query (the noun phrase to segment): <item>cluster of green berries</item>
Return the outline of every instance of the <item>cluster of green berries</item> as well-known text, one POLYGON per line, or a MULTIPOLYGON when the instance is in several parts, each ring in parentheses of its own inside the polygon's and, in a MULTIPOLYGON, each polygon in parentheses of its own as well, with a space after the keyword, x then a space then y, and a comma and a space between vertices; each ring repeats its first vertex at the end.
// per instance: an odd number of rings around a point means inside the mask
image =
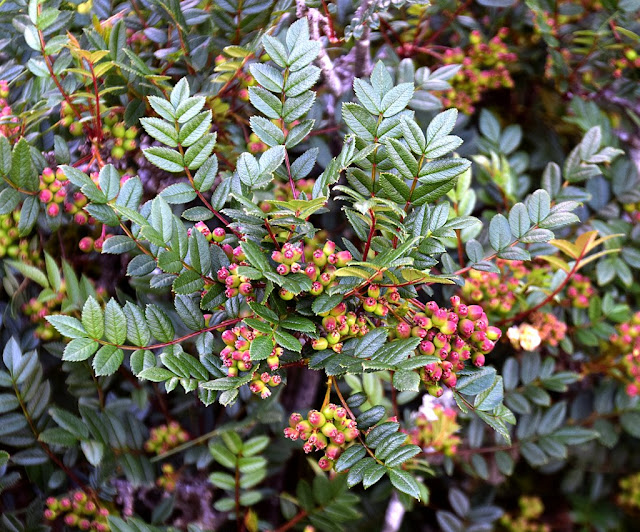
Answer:
POLYGON ((457 295, 449 299, 453 308, 448 309, 439 307, 434 300, 426 304, 424 312, 415 312, 411 318, 401 320, 391 332, 393 336, 403 339, 413 337, 421 338, 417 351, 420 355, 435 356, 437 360, 420 369, 420 375, 429 394, 439 398, 444 391, 440 383, 452 388, 457 384, 457 371, 464 369, 466 360, 470 360, 477 368, 485 365, 485 356, 493 350, 502 333, 501 329, 489 325, 488 317, 480 305, 463 305, 457 295))
MULTIPOLYGON (((283 276, 290 274, 303 273, 311 279, 312 283, 309 293, 313 296, 319 296, 328 287, 337 284, 335 273, 337 268, 346 266, 352 259, 350 251, 337 251, 334 241, 327 241, 322 247, 318 247, 309 254, 302 243, 293 244, 285 243, 280 250, 272 251, 271 259, 278 264, 276 268, 277 273, 283 276)), ((294 294, 281 287, 279 294, 283 300, 288 301, 294 299, 294 294)))
POLYGON ((186 442, 190 439, 188 432, 181 427, 179 423, 172 421, 172 422, 155 427, 150 430, 150 436, 144 445, 146 451, 152 453, 159 454, 163 454, 180 445, 186 442))
POLYGON ((585 309, 589 307, 589 303, 590 299, 596 292, 592 285, 591 280, 587 277, 577 273, 571 278, 566 291, 570 304, 575 308, 585 309))
POLYGON ((109 509, 98 505, 83 491, 78 490, 68 495, 60 498, 50 497, 46 500, 46 508, 44 511, 44 518, 48 521, 55 521, 61 518, 65 526, 85 531, 98 532, 109 532, 110 528, 107 519, 110 514, 109 509))
POLYGON ((619 484, 621 491, 616 498, 619 505, 636 510, 640 509, 640 473, 636 473, 620 479, 619 484))
POLYGON ((629 381, 626 388, 627 394, 632 397, 640 395, 640 312, 636 312, 628 322, 621 323, 616 326, 616 332, 611 335, 609 339, 614 349, 616 360, 620 354, 622 357, 620 361, 623 369, 629 381))
POLYGON ((513 516, 510 514, 505 514, 500 518, 499 523, 502 528, 510 532, 551 532, 550 526, 540 522, 540 518, 544 511, 544 506, 540 497, 530 496, 520 496, 518 503, 520 511, 519 516, 513 516))
POLYGON ((261 332, 245 325, 242 325, 226 330, 222 333, 222 339, 226 347, 221 351, 220 356, 224 365, 227 369, 228 376, 235 377, 241 372, 253 371, 253 377, 249 385, 250 391, 264 399, 271 395, 270 388, 277 387, 281 382, 281 376, 275 372, 280 366, 280 358, 284 352, 283 348, 274 344, 271 353, 266 359, 266 365, 270 371, 259 372, 252 361, 250 350, 252 341, 259 336, 264 336, 261 332))
POLYGON ((22 310, 25 316, 29 317, 32 323, 37 324, 35 332, 36 336, 44 341, 50 341, 61 336, 49 322, 45 320, 45 316, 55 314, 60 312, 62 302, 66 295, 66 285, 63 279, 58 292, 43 299, 39 298, 32 298, 22 306, 22 310))
POLYGON ((429 452, 434 452, 443 454, 450 457, 454 455, 461 440, 457 433, 461 427, 457 422, 457 412, 452 408, 437 404, 431 409, 428 415, 420 411, 414 419, 414 427, 408 431, 408 439, 410 443, 417 445, 429 452))
POLYGON ((0 258, 6 257, 24 262, 36 263, 40 262, 40 254, 38 249, 33 249, 26 238, 20 238, 18 226, 20 219, 20 207, 12 212, 0 216, 0 258))
POLYGON ((321 411, 311 410, 308 414, 306 420, 300 413, 292 413, 289 419, 289 427, 284 429, 284 436, 294 441, 299 439, 304 441, 303 448, 306 454, 315 450, 324 451, 324 455, 318 462, 319 467, 326 472, 333 469, 335 462, 349 443, 355 440, 359 434, 356 422, 348 416, 347 409, 329 402, 321 411))
POLYGON ((116 159, 122 159, 126 152, 134 151, 137 147, 136 138, 138 134, 138 127, 132 126, 127 128, 120 114, 111 109, 103 119, 103 126, 102 133, 105 140, 112 139, 113 145, 111 148, 111 156, 116 159))
POLYGON ((513 88, 513 81, 507 68, 508 64, 516 62, 517 58, 516 54, 509 52, 504 40, 508 33, 508 29, 503 27, 498 31, 497 35, 488 41, 477 30, 471 31, 469 45, 464 48, 458 47, 446 50, 442 60, 445 65, 452 64, 462 64, 461 68, 451 81, 452 88, 443 95, 442 101, 444 108, 455 107, 467 114, 473 113, 474 109, 473 104, 479 101, 485 92, 492 89, 507 88, 513 88))
POLYGON ((12 110, 8 102, 9 92, 9 86, 7 80, 0 80, 0 135, 4 136, 8 138, 18 133, 21 128, 17 124, 19 121, 18 117, 13 116, 12 110))
MULTIPOLYGON (((289 201, 293 200, 293 193, 289 184, 279 181, 275 181, 273 191, 273 199, 277 201, 289 201)), ((301 179, 295 182, 295 188, 298 194, 305 192, 310 197, 315 181, 314 179, 301 179)), ((266 213, 270 212, 274 209, 274 205, 269 201, 263 201, 258 204, 262 211, 266 213)), ((286 237, 286 232, 284 236, 286 237)))
POLYGON ((46 166, 40 176, 39 191, 39 199, 44 205, 46 214, 51 217, 56 217, 61 213, 60 205, 64 203, 66 198, 66 183, 67 179, 64 173, 61 169, 54 170, 46 166))
MULTIPOLYGON (((132 151, 137 148, 136 138, 138 134, 138 128, 134 126, 128 128, 124 122, 121 114, 112 109, 107 112, 102 119, 102 138, 111 148, 111 156, 115 159, 122 159, 126 152, 132 151)), ((83 135, 84 131, 83 123, 78 121, 73 108, 64 100, 61 105, 61 117, 60 124, 68 129, 71 135, 77 137, 83 135)), ((82 106, 78 106, 79 112, 89 110, 82 106)))

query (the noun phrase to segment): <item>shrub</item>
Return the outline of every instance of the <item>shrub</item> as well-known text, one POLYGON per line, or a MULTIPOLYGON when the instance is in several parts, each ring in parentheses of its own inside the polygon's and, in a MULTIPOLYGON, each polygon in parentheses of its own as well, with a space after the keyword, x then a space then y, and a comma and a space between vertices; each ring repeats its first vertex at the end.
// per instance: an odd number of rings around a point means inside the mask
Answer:
POLYGON ((498 0, 458 3, 297 2, 136 0, 75 2, 9 0, 0 4, 5 37, 0 70, 0 258, 3 262, 3 355, 0 370, 0 525, 1 529, 160 530, 245 530, 334 529, 551 530, 581 525, 601 530, 633 528, 636 437, 640 439, 640 316, 637 303, 638 229, 638 26, 634 2, 579 3, 498 0))

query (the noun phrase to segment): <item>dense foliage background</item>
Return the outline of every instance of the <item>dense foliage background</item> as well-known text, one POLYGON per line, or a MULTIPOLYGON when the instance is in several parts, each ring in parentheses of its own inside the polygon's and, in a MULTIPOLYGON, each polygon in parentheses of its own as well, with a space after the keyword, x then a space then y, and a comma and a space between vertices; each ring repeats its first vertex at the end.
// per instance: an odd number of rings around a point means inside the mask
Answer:
POLYGON ((0 530, 15 532, 37 530, 147 531, 162 530, 425 530, 466 531, 635 530, 640 508, 640 283, 640 3, 636 0, 477 0, 437 2, 306 0, 0 0, 0 248, 2 361, 0 365, 0 530))

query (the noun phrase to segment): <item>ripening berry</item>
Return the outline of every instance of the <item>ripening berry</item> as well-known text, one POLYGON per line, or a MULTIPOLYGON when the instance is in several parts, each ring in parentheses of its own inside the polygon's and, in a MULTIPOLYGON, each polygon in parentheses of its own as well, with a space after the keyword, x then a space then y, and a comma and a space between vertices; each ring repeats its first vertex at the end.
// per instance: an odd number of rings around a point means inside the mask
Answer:
POLYGON ((69 125, 69 129, 70 133, 74 136, 79 136, 83 134, 83 127, 81 123, 79 122, 73 122, 73 119, 71 119, 71 123, 69 125))
POLYGON ((320 412, 316 410, 311 410, 308 415, 308 420, 312 427, 316 428, 320 428, 326 423, 326 419, 324 415, 320 412))
POLYGON ((328 347, 328 342, 327 338, 320 338, 312 340, 311 345, 312 343, 312 348, 317 351, 321 351, 327 349, 328 347))
POLYGON ((279 294, 280 298, 286 301, 290 301, 294 298, 294 294, 284 288, 279 289, 279 294))
POLYGON ((111 128, 112 135, 117 138, 124 138, 126 129, 125 126, 124 122, 120 122, 116 124, 111 128))
POLYGON ((377 300, 376 299, 372 297, 367 297, 363 303, 363 309, 367 312, 374 312, 378 304, 377 300))
POLYGON ((47 207, 46 211, 49 217, 57 217, 60 212, 60 208, 58 204, 56 203, 52 203, 47 206, 47 207))
POLYGON ((225 231, 222 227, 218 227, 214 229, 212 233, 213 239, 216 242, 220 243, 225 239, 226 235, 225 231))

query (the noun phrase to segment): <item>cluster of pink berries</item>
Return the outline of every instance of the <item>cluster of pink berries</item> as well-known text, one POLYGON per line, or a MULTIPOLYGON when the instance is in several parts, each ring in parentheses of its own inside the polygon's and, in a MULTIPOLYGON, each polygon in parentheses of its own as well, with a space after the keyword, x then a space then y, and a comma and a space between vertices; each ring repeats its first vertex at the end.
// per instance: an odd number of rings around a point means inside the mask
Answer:
POLYGON ((615 349, 617 354, 622 354, 621 364, 628 378, 631 382, 626 387, 627 394, 632 397, 640 395, 640 312, 636 312, 629 322, 620 323, 616 327, 616 333, 612 334, 610 338, 611 343, 615 349))
POLYGON ((195 224, 194 227, 188 230, 188 234, 191 235, 192 230, 196 230, 203 234, 209 242, 215 242, 219 244, 225 240, 226 236, 226 231, 221 227, 216 227, 212 232, 204 222, 200 221, 195 224))
MULTIPOLYGON (((250 302, 255 300, 254 291, 254 287, 248 277, 240 275, 236 272, 240 264, 236 263, 232 263, 227 267, 222 267, 216 274, 217 280, 226 285, 225 293, 226 297, 231 298, 240 295, 244 296, 246 301, 250 302)), ((233 257, 239 259, 241 256, 244 260, 244 254, 234 254, 233 257)))
POLYGON ((513 272, 503 269, 501 273, 470 270, 464 286, 461 291, 461 295, 464 301, 471 303, 482 303, 484 307, 489 312, 499 315, 505 315, 511 312, 517 300, 515 292, 519 285, 519 281, 527 272, 513 272))
POLYGON ((555 347, 565 338, 567 330, 567 324, 561 321, 552 313, 536 312, 530 316, 531 325, 538 330, 542 342, 555 347))
MULTIPOLYGON (((220 356, 230 377, 237 377, 240 371, 244 372, 254 370, 254 364, 251 360, 250 350, 252 341, 259 336, 264 336, 261 332, 246 326, 242 325, 223 331, 222 339, 226 346, 221 352, 220 356)), ((249 385, 250 391, 264 399, 271 395, 270 388, 277 387, 281 382, 281 376, 265 371, 259 374, 256 370, 249 385)), ((284 354, 284 349, 274 343, 271 353, 266 359, 266 364, 272 373, 280 367, 280 357, 284 354)))
POLYGON ((60 498, 50 497, 45 501, 47 507, 44 511, 44 516, 47 521, 55 521, 61 518, 66 526, 78 529, 83 531, 100 532, 108 532, 110 529, 107 519, 111 512, 105 507, 102 507, 91 500, 87 494, 83 491, 78 490, 69 495, 60 498))
POLYGON ((488 317, 480 305, 463 305, 457 295, 450 298, 452 309, 440 308, 435 301, 428 302, 423 312, 415 313, 411 322, 402 321, 397 324, 393 332, 396 337, 403 338, 415 337, 422 338, 417 351, 422 355, 437 356, 439 360, 428 364, 419 372, 429 394, 438 397, 444 393, 440 383, 453 388, 457 382, 457 372, 465 368, 464 361, 470 359, 475 366, 480 367, 485 364, 485 356, 493 350, 502 333, 500 329, 489 325, 488 317))
POLYGON ((155 427, 150 430, 150 436, 144 445, 146 451, 157 454, 162 454, 186 442, 190 439, 188 432, 181 427, 179 423, 172 421, 169 423, 155 427))
MULTIPOLYGON (((273 251, 271 257, 278 265, 276 269, 278 273, 283 276, 293 273, 304 273, 312 280, 312 286, 309 293, 314 296, 320 295, 326 287, 331 286, 336 283, 335 272, 337 268, 346 266, 348 262, 352 260, 352 254, 348 251, 336 251, 335 242, 327 241, 322 248, 314 249, 309 258, 305 252, 305 248, 302 243, 296 244, 285 243, 280 250, 273 251)), ((294 294, 283 288, 279 292, 280 297, 287 301, 293 299, 294 294)))
POLYGON ((584 309, 588 308, 590 299, 596 292, 592 285, 591 280, 586 276, 576 273, 571 279, 567 288, 567 295, 571 304, 575 308, 580 308, 584 309))
POLYGON ((45 206, 46 213, 51 217, 56 217, 60 212, 60 205, 65 201, 66 195, 66 189, 65 184, 67 179, 64 173, 61 169, 54 170, 46 166, 40 176, 39 192, 39 199, 45 206))
POLYGON ((20 128, 17 124, 19 120, 18 117, 12 116, 12 110, 8 102, 9 90, 8 82, 5 80, 0 80, 0 135, 4 136, 8 138, 18 133, 20 128))
POLYGON ((514 63, 517 59, 516 54, 509 52, 507 45, 502 41, 508 35, 508 29, 502 27, 495 36, 486 43, 478 30, 471 31, 469 46, 463 49, 459 47, 446 50, 442 60, 444 64, 462 64, 462 68, 454 77, 451 82, 452 88, 446 92, 442 98, 444 108, 455 107, 467 114, 471 114, 474 110, 473 104, 479 101, 484 93, 490 89, 507 88, 513 88, 513 81, 507 68, 507 64, 514 63))
POLYGON ((305 453, 309 453, 315 450, 324 451, 325 455, 318 462, 321 469, 327 471, 332 469, 335 462, 348 444, 358 437, 359 432, 355 421, 349 417, 345 408, 329 403, 320 411, 311 409, 306 419, 299 413, 292 413, 289 419, 289 427, 284 429, 285 437, 295 441, 299 439, 305 442, 303 446, 305 453))

